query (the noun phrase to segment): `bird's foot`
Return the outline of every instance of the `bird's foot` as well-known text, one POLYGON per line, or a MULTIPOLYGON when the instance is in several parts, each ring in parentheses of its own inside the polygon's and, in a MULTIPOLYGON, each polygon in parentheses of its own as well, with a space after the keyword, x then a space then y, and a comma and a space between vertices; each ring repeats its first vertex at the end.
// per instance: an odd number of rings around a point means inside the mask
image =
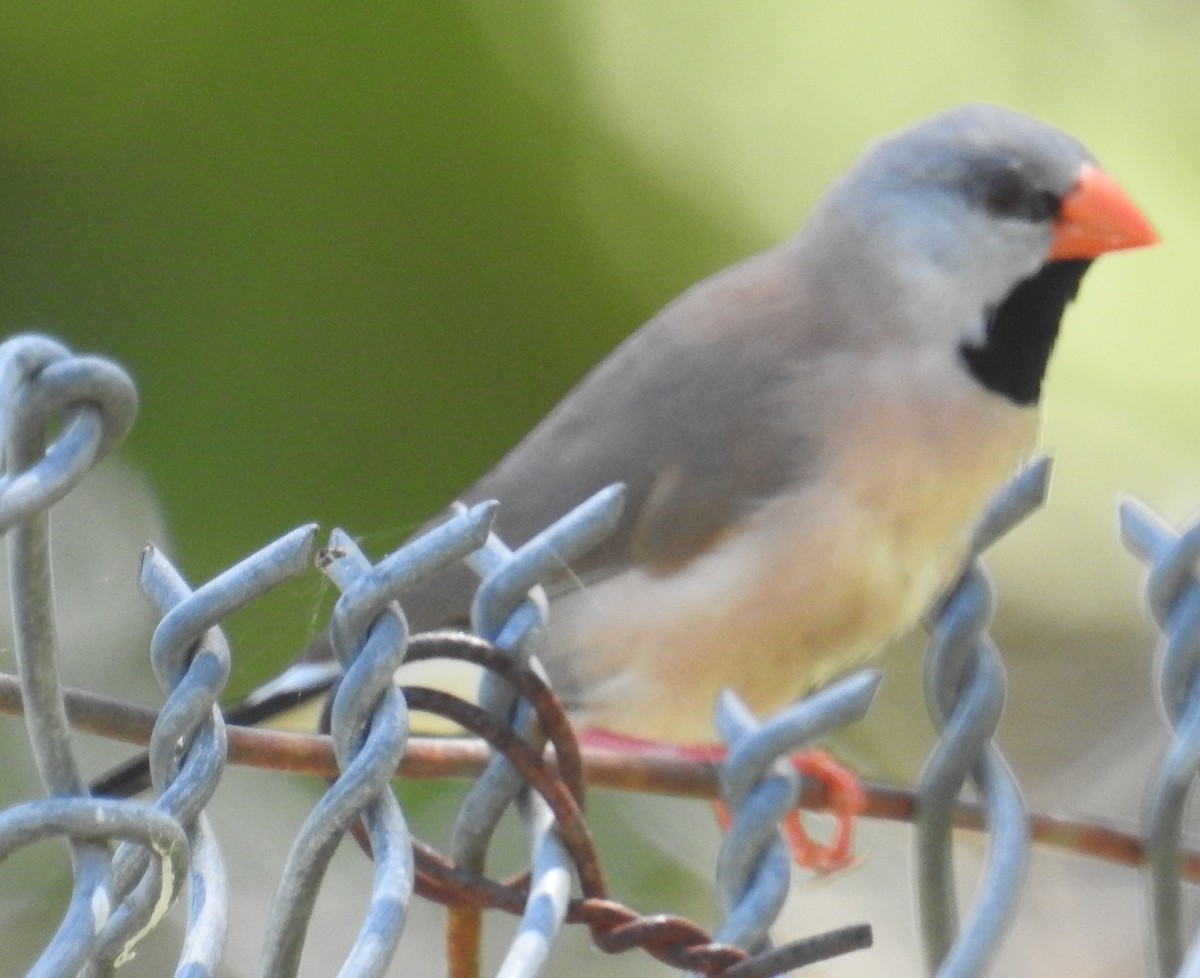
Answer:
POLYGON ((853 842, 855 819, 865 810, 867 801, 866 793, 858 776, 835 760, 827 751, 811 750, 792 756, 792 763, 801 775, 820 782, 825 786, 829 809, 836 821, 836 827, 831 841, 823 844, 814 839, 804 826, 798 809, 791 812, 782 827, 796 863, 811 869, 823 876, 848 867, 855 861, 853 842))
MULTIPOLYGON (((801 775, 821 782, 825 787, 830 812, 837 822, 831 841, 823 843, 814 838, 805 826, 799 809, 793 809, 782 821, 780 827, 795 864, 823 876, 845 869, 855 862, 853 839, 855 819, 866 808, 866 795, 858 776, 840 764, 827 751, 813 750, 793 755, 791 761, 801 775)), ((728 830, 732 820, 727 807, 718 800, 714 805, 722 830, 728 830)))
MULTIPOLYGON (((858 776, 840 764, 825 750, 809 750, 795 755, 790 759, 799 773, 824 785, 830 811, 837 823, 831 840, 824 844, 813 838, 804 825, 799 810, 792 810, 782 823, 781 828, 796 865, 825 876, 847 867, 855 861, 853 849, 854 820, 866 808, 866 795, 858 776)), ((720 764, 729 753, 726 747, 716 744, 693 744, 683 745, 643 739, 592 728, 581 733, 580 741, 583 746, 625 751, 720 764)), ((718 799, 714 803, 718 824, 726 832, 732 821, 728 808, 718 799)))

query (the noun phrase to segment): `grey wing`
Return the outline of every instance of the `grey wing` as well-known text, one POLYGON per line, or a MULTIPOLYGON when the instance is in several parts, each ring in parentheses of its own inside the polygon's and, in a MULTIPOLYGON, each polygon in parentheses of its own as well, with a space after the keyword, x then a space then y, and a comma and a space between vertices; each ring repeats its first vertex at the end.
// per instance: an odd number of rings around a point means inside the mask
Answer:
MULTIPOLYGON (((811 440, 794 417, 797 343, 804 340, 799 324, 785 321, 800 314, 787 289, 778 287, 780 255, 773 251, 696 286, 648 323, 589 374, 530 435, 461 498, 468 503, 494 498, 500 502, 494 531, 509 545, 518 546, 598 490, 618 480, 627 486, 626 506, 619 526, 608 540, 547 585, 551 594, 601 579, 633 564, 663 574, 692 560, 765 498, 803 478, 813 459, 811 440)), ((403 602, 415 628, 431 628, 464 621, 477 580, 463 567, 427 583, 403 602)))

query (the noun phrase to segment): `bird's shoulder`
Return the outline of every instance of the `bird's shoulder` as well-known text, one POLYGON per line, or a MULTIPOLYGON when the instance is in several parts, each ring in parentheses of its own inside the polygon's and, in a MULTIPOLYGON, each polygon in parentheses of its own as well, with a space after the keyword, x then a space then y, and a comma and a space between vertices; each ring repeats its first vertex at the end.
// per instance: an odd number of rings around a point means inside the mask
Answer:
POLYGON ((602 487, 618 480, 627 486, 626 511, 615 534, 576 569, 586 579, 604 577, 632 564, 665 573, 696 558, 760 501, 803 478, 811 434, 792 408, 792 391, 831 344, 837 325, 815 319, 806 300, 795 248, 785 245, 747 260, 696 285, 666 307, 604 360, 508 455, 465 495, 469 501, 498 498, 497 531, 519 543, 602 487))

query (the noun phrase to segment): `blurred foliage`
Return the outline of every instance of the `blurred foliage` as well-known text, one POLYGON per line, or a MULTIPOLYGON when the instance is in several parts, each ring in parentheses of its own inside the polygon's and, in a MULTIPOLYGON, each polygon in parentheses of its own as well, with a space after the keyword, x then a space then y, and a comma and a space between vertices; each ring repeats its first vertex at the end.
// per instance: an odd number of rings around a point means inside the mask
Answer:
POLYGON ((1123 259, 1084 292, 1107 290, 1112 328, 1093 322, 1056 371, 1114 383, 1156 426, 1176 410, 1181 358, 1146 336, 1185 338, 1186 302, 1163 300, 1162 278, 1195 255, 1195 197, 1181 152, 1197 152, 1197 129, 1179 123, 1195 90, 1195 8, 1169 4, 804 5, 610 2, 606 3, 270 4, 5 4, 0 17, 0 330, 41 329, 124 360, 141 384, 145 407, 127 450, 158 486, 181 564, 198 581, 285 528, 309 519, 342 524, 388 547, 496 460, 606 349, 692 280, 798 227, 811 201, 868 139, 954 102, 996 99, 1067 126, 1099 152, 1161 222, 1173 256, 1123 259), (1162 310, 1148 317, 1142 303, 1152 287, 1162 310), (1110 370, 1116 356, 1138 370, 1110 370))

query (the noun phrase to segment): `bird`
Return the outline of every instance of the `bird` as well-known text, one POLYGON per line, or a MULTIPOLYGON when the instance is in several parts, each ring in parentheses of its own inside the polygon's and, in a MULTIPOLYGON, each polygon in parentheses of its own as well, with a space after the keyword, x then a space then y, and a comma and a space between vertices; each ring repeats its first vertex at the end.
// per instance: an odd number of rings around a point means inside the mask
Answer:
MULTIPOLYGON (((1052 126, 998 105, 974 104, 951 109, 873 143, 821 198, 796 236, 699 282, 661 310, 589 373, 513 450, 459 498, 464 503, 498 499, 494 533, 516 547, 595 492, 614 482, 626 486, 625 510, 612 536, 546 586, 549 614, 539 658, 578 728, 679 745, 711 741, 713 707, 722 689, 732 689, 758 713, 771 713, 868 659, 915 625, 962 572, 976 521, 993 495, 1035 450, 1046 370, 1063 316, 1091 262, 1103 253, 1157 243, 1156 230, 1080 142, 1052 126)), ((477 577, 460 564, 428 580, 400 600, 413 631, 465 624, 477 577)), ((255 716, 332 676, 329 641, 319 638, 301 659, 247 702, 255 716)))

